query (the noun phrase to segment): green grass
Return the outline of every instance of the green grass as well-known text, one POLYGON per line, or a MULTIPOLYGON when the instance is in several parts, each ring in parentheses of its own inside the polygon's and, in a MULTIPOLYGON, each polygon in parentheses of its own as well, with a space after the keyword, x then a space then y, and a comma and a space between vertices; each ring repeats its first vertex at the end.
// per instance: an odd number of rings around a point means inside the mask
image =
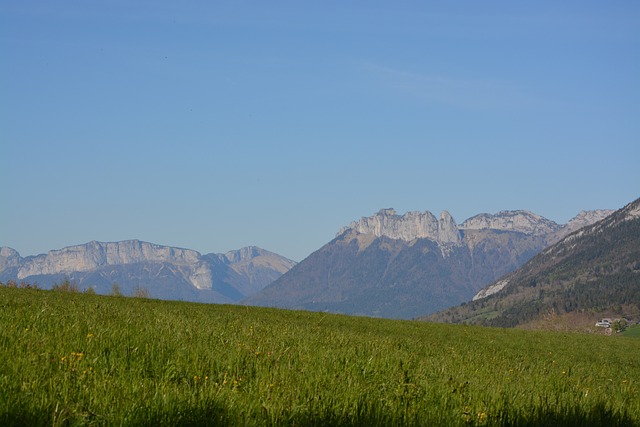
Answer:
POLYGON ((623 336, 628 337, 640 338, 640 325, 635 325, 626 329, 622 334, 623 336))
POLYGON ((640 425, 640 340, 573 334, 561 334, 352 317, 249 307, 195 304, 45 291, 0 288, 0 425, 346 425, 404 425, 623 426, 640 425))

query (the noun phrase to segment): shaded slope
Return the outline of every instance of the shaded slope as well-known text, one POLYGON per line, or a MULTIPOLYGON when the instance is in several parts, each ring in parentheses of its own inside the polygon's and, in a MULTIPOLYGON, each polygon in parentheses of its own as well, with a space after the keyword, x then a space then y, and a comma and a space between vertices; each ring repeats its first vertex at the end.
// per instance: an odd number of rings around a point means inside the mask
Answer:
POLYGON ((486 230, 466 230, 461 233, 462 243, 457 245, 444 245, 430 239, 416 239, 411 242, 347 230, 294 267, 287 273, 255 295, 244 300, 245 304, 394 318, 412 318, 426 312, 433 312, 469 299, 483 286, 516 268, 545 247, 544 237, 532 236, 517 232, 486 230))

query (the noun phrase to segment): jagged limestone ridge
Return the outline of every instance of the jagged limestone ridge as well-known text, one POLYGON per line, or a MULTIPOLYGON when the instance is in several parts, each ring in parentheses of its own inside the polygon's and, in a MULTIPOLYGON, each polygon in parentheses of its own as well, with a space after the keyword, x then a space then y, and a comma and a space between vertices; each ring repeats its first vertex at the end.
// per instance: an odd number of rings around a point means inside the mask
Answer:
POLYGON ((483 213, 470 218, 465 221, 460 225, 460 229, 489 229, 520 232, 535 236, 546 235, 557 231, 563 227, 553 221, 528 211, 522 210, 517 210, 513 211, 501 211, 496 214, 489 214, 483 213))
POLYGON ((109 266, 121 266, 144 263, 159 264, 169 264, 176 269, 173 273, 178 273, 196 288, 201 290, 212 289, 214 285, 214 272, 215 266, 212 262, 211 257, 222 262, 245 276, 250 280, 253 273, 252 266, 257 266, 273 272, 268 272, 270 277, 282 274, 290 269, 296 263, 274 253, 255 247, 248 247, 222 254, 209 254, 204 256, 193 250, 160 245, 136 240, 129 240, 117 242, 100 242, 94 241, 81 245, 77 245, 49 251, 48 253, 22 258, 17 251, 7 247, 0 248, 0 272, 10 268, 16 269, 15 278, 22 280, 30 277, 63 274, 71 274, 75 272, 89 272, 109 266))
POLYGON ((461 244, 461 236, 454 219, 447 211, 443 211, 438 219, 429 211, 422 212, 414 211, 408 212, 403 215, 398 215, 394 209, 383 209, 371 217, 363 217, 358 221, 354 221, 348 226, 342 228, 336 235, 340 235, 349 230, 354 230, 362 234, 372 234, 378 237, 384 236, 405 241, 411 241, 418 238, 427 238, 445 244, 461 244))
POLYGON ((460 244, 462 240, 460 231, 469 230, 480 230, 487 229, 519 232, 533 236, 549 236, 549 240, 553 242, 580 228, 598 221, 611 214, 613 210, 604 210, 582 211, 565 225, 560 225, 553 221, 531 212, 524 210, 504 210, 494 214, 483 213, 474 216, 457 225, 450 213, 444 210, 438 220, 431 212, 410 211, 401 216, 392 208, 382 209, 374 215, 369 217, 364 217, 340 229, 336 236, 340 235, 349 230, 353 230, 361 234, 371 234, 377 237, 385 236, 394 239, 406 241, 423 238, 427 238, 442 244, 460 244))

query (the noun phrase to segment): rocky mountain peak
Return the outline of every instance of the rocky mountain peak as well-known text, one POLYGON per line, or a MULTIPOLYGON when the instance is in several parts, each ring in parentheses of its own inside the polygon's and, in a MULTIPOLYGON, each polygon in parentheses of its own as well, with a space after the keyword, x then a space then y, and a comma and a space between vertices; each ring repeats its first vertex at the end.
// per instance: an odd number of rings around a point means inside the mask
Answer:
POLYGON ((255 246, 249 246, 236 250, 230 251, 224 254, 224 258, 229 262, 233 263, 250 260, 263 254, 265 251, 255 246))
POLYGON ((622 209, 625 215, 626 220, 632 220, 637 218, 640 217, 640 199, 638 199, 633 202, 630 203, 622 209))
POLYGON ((619 210, 612 213, 607 210, 587 211, 586 216, 588 219, 592 218, 599 219, 599 220, 587 225, 593 225, 589 227, 585 226, 577 233, 568 237, 578 237, 584 234, 589 234, 600 233, 605 229, 617 226, 621 222, 632 221, 640 217, 640 199, 637 199, 619 210))
POLYGON ((567 225, 574 229, 574 230, 594 223, 603 219, 611 214, 616 211, 612 210, 598 209, 600 210, 596 210, 582 211, 568 222, 567 225))
POLYGON ((461 241, 461 235, 457 225, 455 221, 449 212, 445 210, 441 214, 438 223, 438 242, 448 244, 459 244, 461 241))
POLYGON ((236 266, 245 265, 251 265, 255 267, 259 266, 268 267, 282 274, 290 269, 297 263, 267 250, 254 246, 248 246, 234 251, 230 251, 223 255, 219 255, 219 257, 222 261, 236 266))
POLYGON ((20 257, 19 253, 15 250, 9 247, 0 247, 0 271, 1 271, 7 268, 18 267, 20 263, 20 257))
POLYGON ((376 214, 376 216, 396 216, 397 214, 396 210, 392 208, 382 208, 384 209, 380 209, 376 214))
POLYGON ((362 218, 341 229, 336 235, 340 235, 350 229, 362 234, 372 234, 378 237, 385 236, 394 239, 406 241, 422 238, 427 238, 442 243, 459 243, 461 239, 457 226, 451 215, 447 211, 442 212, 439 220, 430 212, 411 211, 399 216, 393 208, 382 209, 372 216, 362 218))
POLYGON ((12 258, 20 255, 19 254, 16 250, 15 250, 9 247, 0 247, 0 257, 8 258, 12 258))
POLYGON ((557 235, 552 241, 553 243, 570 234, 577 230, 595 223, 605 218, 615 212, 614 210, 599 209, 597 210, 582 211, 568 222, 560 231, 556 233, 557 235))
POLYGON ((521 233, 537 236, 548 235, 559 230, 562 227, 553 221, 528 211, 524 210, 518 210, 510 211, 507 210, 492 214, 483 213, 470 218, 465 221, 460 225, 460 229, 479 230, 484 229, 488 229, 523 232, 521 233))

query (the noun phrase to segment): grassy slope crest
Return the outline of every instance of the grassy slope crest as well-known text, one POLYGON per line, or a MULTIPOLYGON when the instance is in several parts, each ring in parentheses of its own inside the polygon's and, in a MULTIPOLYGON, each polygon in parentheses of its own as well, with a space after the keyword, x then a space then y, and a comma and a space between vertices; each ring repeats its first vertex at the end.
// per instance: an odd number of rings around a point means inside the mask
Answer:
POLYGON ((595 425, 624 426, 640 424, 640 366, 637 362, 640 340, 633 338, 551 333, 354 317, 253 307, 198 304, 0 287, 0 425, 17 425, 438 425, 457 426, 520 425, 595 425))

